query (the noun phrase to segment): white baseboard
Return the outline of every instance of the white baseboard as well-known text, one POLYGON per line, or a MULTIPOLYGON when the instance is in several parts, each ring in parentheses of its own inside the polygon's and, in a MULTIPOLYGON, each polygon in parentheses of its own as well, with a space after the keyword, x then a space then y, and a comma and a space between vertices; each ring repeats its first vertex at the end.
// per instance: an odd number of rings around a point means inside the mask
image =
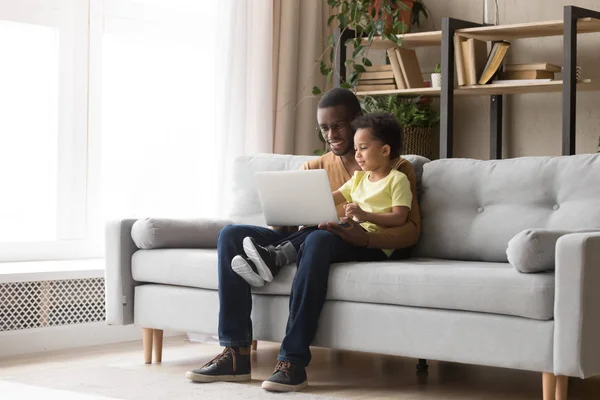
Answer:
MULTIPOLYGON (((4 357, 18 355, 99 345, 141 340, 142 336, 142 328, 133 325, 123 326, 110 326, 103 322, 69 325, 45 328, 0 332, 0 357, 4 357)), ((184 334, 176 332, 164 331, 164 337, 178 336, 184 334)))

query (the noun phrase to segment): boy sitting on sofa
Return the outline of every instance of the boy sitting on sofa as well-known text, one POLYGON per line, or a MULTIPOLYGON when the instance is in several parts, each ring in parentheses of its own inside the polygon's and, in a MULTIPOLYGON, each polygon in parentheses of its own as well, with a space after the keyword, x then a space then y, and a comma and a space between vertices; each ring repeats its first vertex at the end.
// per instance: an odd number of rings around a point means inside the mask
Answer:
MULTIPOLYGON (((352 218, 359 223, 366 232, 377 232, 384 228, 400 226, 406 222, 412 201, 412 194, 409 181, 405 174, 393 168, 391 161, 398 157, 402 146, 402 129, 395 117, 391 114, 383 113, 374 113, 359 117, 351 124, 356 131, 354 138, 355 159, 362 170, 355 172, 351 179, 332 193, 336 206, 346 203, 344 207, 346 217, 352 218)), ((232 261, 232 269, 252 286, 262 286, 267 282, 271 282, 283 266, 295 261, 298 253, 301 249, 306 237, 319 227, 304 227, 297 232, 273 245, 261 246, 250 236, 243 239, 244 255, 236 255, 232 261)), ((388 259, 394 251, 393 249, 377 249, 373 248, 365 257, 364 261, 380 261, 388 259)))

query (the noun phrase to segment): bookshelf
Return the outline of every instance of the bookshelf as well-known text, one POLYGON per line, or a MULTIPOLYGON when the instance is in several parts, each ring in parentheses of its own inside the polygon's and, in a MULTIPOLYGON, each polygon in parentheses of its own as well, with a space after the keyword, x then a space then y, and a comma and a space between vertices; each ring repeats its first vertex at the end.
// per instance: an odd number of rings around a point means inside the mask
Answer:
MULTIPOLYGON (((440 158, 453 157, 453 116, 455 96, 490 96, 490 158, 497 159, 502 158, 502 126, 503 96, 515 94, 563 92, 562 154, 567 155, 575 154, 575 128, 576 94, 577 90, 596 91, 600 90, 600 84, 589 79, 576 80, 575 75, 577 52, 577 34, 600 32, 600 12, 573 6, 564 6, 563 20, 495 26, 482 26, 476 23, 450 18, 442 19, 442 31, 424 32, 400 35, 403 47, 441 46, 442 88, 423 87, 411 89, 361 92, 357 92, 357 96, 396 94, 410 96, 424 95, 429 96, 440 96, 440 158), (487 41, 510 40, 554 36, 563 36, 563 80, 514 84, 493 84, 455 87, 454 35, 487 41)), ((395 46, 393 42, 375 38, 370 46, 374 49, 384 50, 395 46)), ((345 48, 341 46, 343 50, 340 61, 341 65, 345 59, 345 48)))
MULTIPOLYGON (((516 94, 543 93, 562 92, 563 80, 553 80, 555 81, 546 82, 518 84, 492 84, 482 85, 462 86, 454 89, 454 96, 460 96, 466 95, 470 96, 493 95, 516 94)), ((371 96, 378 95, 397 94, 405 96, 416 96, 420 95, 427 96, 440 96, 441 92, 440 88, 425 87, 412 89, 379 91, 357 92, 357 96, 371 96)), ((593 83, 591 79, 583 79, 577 82, 578 90, 591 91, 600 90, 600 86, 593 83)))

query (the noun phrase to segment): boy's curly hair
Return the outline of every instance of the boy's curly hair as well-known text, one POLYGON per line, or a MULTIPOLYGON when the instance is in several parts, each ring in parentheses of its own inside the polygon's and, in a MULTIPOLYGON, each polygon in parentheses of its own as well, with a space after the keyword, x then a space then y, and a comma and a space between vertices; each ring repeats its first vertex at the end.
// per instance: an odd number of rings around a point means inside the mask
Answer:
POLYGON ((375 139, 390 146, 390 160, 399 157, 402 151, 403 141, 403 131, 401 125, 393 114, 381 112, 376 112, 360 116, 353 121, 352 126, 354 130, 369 128, 371 131, 375 139))

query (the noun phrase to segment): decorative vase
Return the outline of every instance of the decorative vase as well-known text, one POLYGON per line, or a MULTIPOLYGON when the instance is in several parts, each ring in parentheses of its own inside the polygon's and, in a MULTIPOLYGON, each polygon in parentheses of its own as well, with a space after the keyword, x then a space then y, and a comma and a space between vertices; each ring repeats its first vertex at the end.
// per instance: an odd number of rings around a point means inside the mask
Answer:
POLYGON ((441 73, 432 73, 431 76, 431 86, 434 88, 441 88, 442 81, 442 77, 441 73))
POLYGON ((403 127, 403 154, 407 154, 420 155, 431 160, 432 158, 432 128, 416 127, 403 127))

